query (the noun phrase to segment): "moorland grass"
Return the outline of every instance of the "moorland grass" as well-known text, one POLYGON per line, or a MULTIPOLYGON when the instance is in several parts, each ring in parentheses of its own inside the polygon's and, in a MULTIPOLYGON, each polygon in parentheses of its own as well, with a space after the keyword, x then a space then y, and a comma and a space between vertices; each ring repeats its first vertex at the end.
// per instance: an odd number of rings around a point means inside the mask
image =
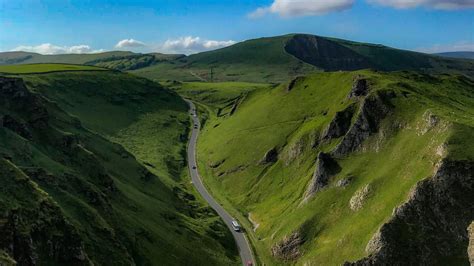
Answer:
POLYGON ((77 65, 63 64, 54 64, 35 64, 13 65, 6 65, 0 66, 0 74, 28 74, 45 73, 58 72, 81 71, 106 71, 106 69, 98 67, 92 66, 77 65))

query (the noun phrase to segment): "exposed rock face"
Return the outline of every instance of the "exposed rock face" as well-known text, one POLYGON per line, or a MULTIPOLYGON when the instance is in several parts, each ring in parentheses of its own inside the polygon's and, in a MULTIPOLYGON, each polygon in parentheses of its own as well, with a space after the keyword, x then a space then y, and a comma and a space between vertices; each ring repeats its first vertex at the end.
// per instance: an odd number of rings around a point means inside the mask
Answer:
POLYGON ((301 34, 296 34, 287 43, 285 47, 285 51, 299 59, 307 63, 329 71, 350 70, 370 68, 372 65, 370 61, 366 57, 362 56, 350 49, 331 40, 317 36, 301 34))
POLYGON ((299 249, 302 244, 304 243, 304 239, 303 238, 299 232, 295 232, 289 236, 285 237, 282 241, 274 245, 271 250, 273 256, 278 258, 282 260, 288 261, 297 259, 301 254, 299 249))
MULTIPOLYGON (((54 212, 59 210, 45 210, 45 208, 55 208, 44 204, 37 214, 39 218, 29 232, 24 231, 24 223, 31 213, 28 214, 21 211, 13 211, 6 216, 8 217, 2 217, 6 222, 4 225, 0 224, 0 230, 2 237, 0 242, 1 248, 5 249, 15 260, 20 265, 36 265, 40 260, 39 252, 46 252, 49 260, 67 264, 80 265, 89 265, 90 263, 82 245, 80 238, 67 223, 55 214, 48 216, 50 220, 46 222, 45 218, 41 218, 41 215, 45 215, 50 212, 54 212), (54 229, 59 231, 53 234, 54 229)), ((42 258, 43 262, 46 259, 42 258)))
POLYGON ((360 77, 356 77, 355 82, 354 80, 353 86, 348 96, 350 99, 359 97, 364 96, 365 96, 368 94, 369 88, 368 81, 365 79, 360 77))
POLYGON ((31 139, 32 136, 29 130, 25 124, 18 121, 13 118, 12 116, 8 115, 4 115, 2 118, 0 115, 0 126, 2 126, 9 129, 14 132, 26 139, 31 139))
POLYGON ((469 260, 471 265, 474 265, 474 220, 470 225, 468 229, 469 235, 469 241, 468 252, 469 260))
POLYGON ((43 192, 22 172, 12 163, 0 158, 0 168, 4 171, 0 172, 0 177, 4 186, 3 195, 10 202, 0 201, 0 250, 3 250, 20 265, 52 264, 57 265, 88 265, 90 262, 86 253, 79 235, 72 225, 68 223, 60 208, 43 192))
POLYGON ((352 105, 342 111, 337 112, 335 116, 328 126, 324 131, 322 135, 322 140, 330 140, 332 139, 341 137, 345 135, 349 129, 351 125, 351 120, 354 114, 355 110, 355 107, 356 106, 352 105))
POLYGON ((379 128, 379 124, 383 118, 387 116, 390 110, 390 105, 388 102, 389 95, 380 92, 368 97, 363 102, 356 120, 352 126, 339 144, 331 154, 335 157, 342 157, 358 149, 365 140, 369 138, 369 136, 377 132, 379 128))
POLYGON ((343 188, 348 186, 352 181, 353 177, 347 177, 349 178, 344 178, 340 180, 336 183, 336 187, 341 187, 343 188))
POLYGON ((296 77, 290 81, 286 88, 286 92, 290 92, 295 86, 297 83, 305 79, 303 78, 305 77, 296 77))
POLYGON ((292 146, 288 147, 286 154, 283 157, 284 162, 287 166, 301 155, 302 155, 306 145, 304 138, 301 138, 296 142, 290 145, 292 146))
POLYGON ((41 99, 36 95, 32 93, 28 90, 24 84, 22 79, 16 78, 4 77, 0 77, 0 103, 2 103, 2 100, 14 100, 16 105, 11 107, 9 103, 4 103, 4 106, 13 108, 17 109, 29 114, 29 116, 25 118, 25 122, 35 128, 43 128, 47 125, 48 115, 47 109, 41 104, 41 99))
POLYGON ((468 256, 466 251, 469 241, 467 229, 474 219, 474 163, 466 161, 452 161, 444 160, 440 166, 436 174, 432 177, 419 182, 412 192, 408 201, 396 209, 390 221, 383 225, 368 244, 366 249, 371 255, 354 263, 347 263, 344 265, 437 265, 444 260, 454 264, 468 264, 468 256))
POLYGON ((417 127, 417 134, 419 135, 423 135, 432 130, 437 129, 437 131, 441 131, 446 129, 449 125, 450 124, 444 121, 443 121, 437 116, 431 112, 430 111, 426 111, 423 115, 423 122, 418 124, 417 127))
POLYGON ((266 164, 275 163, 278 159, 278 152, 276 148, 273 148, 271 149, 265 153, 264 157, 261 159, 260 164, 266 164))
POLYGON ((317 192, 323 189, 328 185, 330 177, 334 175, 339 172, 341 168, 333 158, 329 155, 321 152, 318 156, 316 164, 316 168, 312 179, 305 194, 303 202, 306 202, 310 198, 317 192))
POLYGON ((351 210, 356 211, 362 208, 365 202, 371 191, 371 186, 368 184, 354 193, 353 197, 350 200, 349 205, 351 209, 351 210))

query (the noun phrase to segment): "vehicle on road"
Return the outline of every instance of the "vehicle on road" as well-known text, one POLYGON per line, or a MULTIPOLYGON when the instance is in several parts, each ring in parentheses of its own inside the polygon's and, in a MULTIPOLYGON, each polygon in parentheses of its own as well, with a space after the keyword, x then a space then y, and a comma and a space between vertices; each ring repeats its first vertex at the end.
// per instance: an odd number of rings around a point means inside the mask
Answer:
POLYGON ((247 264, 245 265, 249 266, 253 266, 253 262, 251 261, 247 261, 247 264))
POLYGON ((195 166, 191 167, 194 169, 197 169, 197 167, 195 166))
POLYGON ((239 232, 241 231, 241 227, 238 223, 237 221, 233 220, 231 223, 232 227, 234 231, 239 232))

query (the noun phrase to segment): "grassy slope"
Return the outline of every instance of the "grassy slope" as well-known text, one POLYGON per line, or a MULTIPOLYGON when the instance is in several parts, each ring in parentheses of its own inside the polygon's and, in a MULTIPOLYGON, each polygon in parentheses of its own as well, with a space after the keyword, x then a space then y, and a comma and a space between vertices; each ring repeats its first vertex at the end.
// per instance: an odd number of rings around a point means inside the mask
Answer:
MULTIPOLYGON (((43 183, 44 188, 58 203, 68 218, 82 234, 88 251, 96 262, 103 263, 109 258, 114 258, 116 264, 124 263, 121 248, 126 248, 137 264, 160 263, 181 264, 185 263, 210 264, 235 263, 236 257, 231 236, 215 214, 187 192, 188 185, 184 176, 184 144, 187 137, 187 107, 180 98, 151 82, 125 74, 110 72, 70 72, 36 75, 28 75, 23 77, 30 88, 52 100, 69 113, 81 119, 85 127, 107 138, 107 140, 86 131, 72 127, 75 122, 59 111, 50 111, 51 116, 60 120, 53 126, 61 131, 79 135, 87 149, 97 155, 100 160, 91 165, 80 161, 72 167, 57 160, 55 148, 45 147, 43 142, 28 143, 29 149, 37 150, 38 155, 24 162, 42 168, 63 179, 67 172, 72 172, 86 191, 88 186, 80 180, 88 179, 88 169, 103 168, 109 173, 121 196, 108 198, 112 211, 104 212, 89 202, 77 189, 74 182, 66 181, 65 187, 43 183), (135 155, 139 161, 147 165, 147 170, 132 157, 108 140, 119 142, 135 155), (110 232, 118 238, 103 236, 100 230, 110 232)), ((6 138, 1 146, 6 152, 15 151, 23 142, 6 138)))
POLYGON ((72 54, 50 55, 43 55, 34 53, 20 52, 8 52, 0 53, 0 65, 23 64, 53 63, 62 64, 79 64, 92 65, 121 71, 130 70, 141 68, 162 62, 171 61, 184 56, 185 55, 173 54, 165 54, 155 53, 143 54, 121 51, 114 51, 110 52, 89 54, 72 54))
POLYGON ((93 65, 125 71, 131 71, 136 74, 150 79, 162 81, 167 80, 194 81, 211 80, 211 68, 213 68, 213 81, 240 81, 268 83, 285 81, 293 77, 319 70, 327 71, 365 69, 369 68, 386 71, 399 70, 420 70, 430 73, 449 72, 466 74, 474 77, 474 64, 472 60, 447 58, 392 48, 381 45, 370 44, 304 34, 291 34, 287 35, 249 40, 221 49, 195 54, 187 57, 182 55, 140 54, 128 52, 111 52, 94 54, 44 55, 16 52, 0 53, 0 64, 51 63, 68 63, 93 65), (296 49, 285 49, 292 46, 296 49))
MULTIPOLYGON (((306 240, 302 248, 303 255, 298 264, 310 261, 316 265, 338 265, 347 260, 354 260, 365 256, 365 245, 379 226, 390 217, 392 209, 404 201, 410 188, 418 181, 432 174, 434 164, 441 158, 435 153, 442 143, 448 144, 448 156, 452 158, 474 160, 473 132, 474 120, 472 82, 461 77, 447 76, 434 77, 408 73, 382 74, 362 71, 354 73, 328 73, 311 75, 289 92, 282 86, 272 89, 258 89, 251 93, 232 116, 218 117, 211 115, 199 141, 199 155, 206 182, 213 193, 229 208, 236 206, 235 214, 249 230, 252 226, 246 219, 248 212, 259 226, 251 238, 256 247, 261 260, 271 264, 280 264, 270 254, 270 247, 297 229, 302 232, 306 240), (351 87, 353 78, 357 73, 369 77, 377 90, 394 90, 397 96, 392 102, 395 108, 390 116, 383 121, 381 131, 367 140, 362 150, 339 160, 342 170, 332 181, 329 188, 320 193, 305 205, 299 206, 314 169, 314 164, 318 151, 329 151, 335 146, 334 142, 312 148, 317 137, 336 113, 352 103, 346 97, 351 87), (367 184, 372 185, 372 194, 362 209, 356 212, 349 210, 349 200, 355 192, 367 184), (421 136, 420 128, 426 127, 423 116, 427 110, 442 118, 447 128, 436 128, 421 136), (280 152, 279 161, 271 166, 258 165, 265 152, 276 146, 280 152), (355 177, 353 182, 345 189, 333 187, 335 181, 348 176, 355 177)), ((215 105, 215 99, 211 96, 196 98, 206 105, 215 105)))
POLYGON ((370 68, 387 71, 398 70, 420 70, 430 72, 460 72, 474 76, 474 65, 473 61, 451 59, 387 47, 382 45, 369 44, 303 34, 291 34, 288 35, 244 41, 235 45, 218 50, 196 54, 188 57, 135 70, 132 72, 138 75, 157 80, 167 80, 171 79, 183 81, 195 81, 210 80, 210 72, 213 67, 214 81, 233 81, 264 82, 264 83, 285 81, 295 76, 321 70, 345 70, 370 68), (315 65, 308 64, 296 58, 303 58, 296 55, 294 51, 289 53, 285 47, 296 39, 299 46, 296 50, 308 58, 304 61, 315 65), (314 38, 320 39, 316 43, 321 47, 315 47, 314 38), (350 56, 349 62, 346 56, 350 56))
POLYGON ((7 74, 23 74, 38 73, 57 72, 80 71, 102 71, 107 70, 102 68, 93 66, 70 65, 64 64, 26 64, 24 65, 16 65, 0 66, 0 73, 7 74))
POLYGON ((152 79, 164 80, 171 79, 186 81, 199 81, 196 76, 206 80, 210 80, 210 68, 214 67, 214 81, 221 81, 276 82, 281 82, 294 76, 316 70, 316 68, 301 61, 286 53, 284 49, 288 36, 282 36, 271 38, 263 38, 247 41, 225 48, 213 51, 196 54, 183 59, 136 70, 132 73, 152 79))
POLYGON ((35 53, 15 52, 10 52, 0 53, 0 64, 24 64, 47 63, 74 64, 84 64, 90 61, 117 56, 125 56, 132 55, 135 53, 124 51, 113 51, 109 52, 88 54, 71 54, 49 55, 43 55, 35 53))

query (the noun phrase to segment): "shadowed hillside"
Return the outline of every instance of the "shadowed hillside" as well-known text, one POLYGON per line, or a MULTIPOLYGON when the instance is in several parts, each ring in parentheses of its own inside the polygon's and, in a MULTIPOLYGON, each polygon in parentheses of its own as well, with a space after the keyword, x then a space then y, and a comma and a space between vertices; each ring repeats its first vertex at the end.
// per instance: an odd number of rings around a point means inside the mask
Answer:
POLYGON ((207 264, 219 265, 236 263, 237 257, 232 237, 215 213, 190 193, 184 166, 184 152, 187 135, 187 106, 177 95, 149 81, 125 74, 110 72, 89 72, 85 71, 9 77, 0 77, 0 180, 3 191, 0 196, 0 261, 15 261, 21 265, 41 264, 48 265, 67 265, 110 264, 116 265, 207 264))

